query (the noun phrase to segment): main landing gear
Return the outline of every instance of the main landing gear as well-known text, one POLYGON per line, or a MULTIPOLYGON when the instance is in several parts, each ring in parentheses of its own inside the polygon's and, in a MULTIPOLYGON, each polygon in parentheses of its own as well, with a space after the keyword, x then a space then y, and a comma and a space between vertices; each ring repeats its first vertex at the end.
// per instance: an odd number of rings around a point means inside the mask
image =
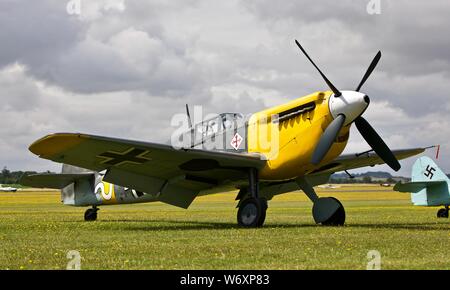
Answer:
POLYGON ((253 228, 257 227, 261 227, 265 221, 266 213, 268 207, 266 199, 259 197, 259 187, 258 174, 256 169, 252 168, 249 171, 249 186, 248 191, 251 195, 248 197, 241 197, 246 199, 240 201, 237 216, 238 225, 242 227, 253 228))
POLYGON ((313 207, 312 211, 313 217, 316 223, 328 226, 340 226, 344 225, 346 216, 344 208, 340 201, 333 197, 329 197, 319 198, 316 193, 312 186, 307 182, 305 178, 298 178, 297 183, 302 190, 310 199, 313 203, 313 207))
POLYGON ((448 218, 449 216, 449 206, 447 205, 446 204, 445 208, 439 209, 437 213, 437 218, 448 218))
POLYGON ((87 221, 95 221, 97 218, 97 212, 99 209, 95 206, 93 206, 93 207, 86 210, 84 216, 84 220, 87 221))
MULTIPOLYGON (((249 228, 261 227, 265 220, 267 208, 267 200, 259 197, 259 183, 257 170, 252 168, 253 169, 249 169, 249 184, 248 191, 242 190, 236 199, 241 199, 238 206, 239 208, 237 215, 237 219, 239 226, 249 228)), ((313 202, 313 207, 312 212, 315 223, 330 226, 340 226, 344 225, 346 216, 344 208, 340 201, 333 197, 329 197, 319 198, 312 187, 305 178, 300 178, 296 181, 298 185, 313 202)), ((448 207, 447 209, 447 218, 448 216, 448 207)))

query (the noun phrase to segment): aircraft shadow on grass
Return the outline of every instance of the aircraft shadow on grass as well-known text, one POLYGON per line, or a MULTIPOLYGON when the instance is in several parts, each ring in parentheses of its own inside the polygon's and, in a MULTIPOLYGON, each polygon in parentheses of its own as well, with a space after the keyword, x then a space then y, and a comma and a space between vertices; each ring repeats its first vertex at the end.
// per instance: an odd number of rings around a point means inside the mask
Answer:
MULTIPOLYGON (((128 220, 125 219, 121 220, 97 221, 101 223, 127 223, 127 226, 122 229, 129 231, 169 231, 178 230, 182 231, 195 230, 208 230, 241 229, 239 226, 234 223, 220 222, 208 222, 190 221, 168 220, 128 220), (139 223, 137 226, 130 223, 139 223), (149 224, 144 226, 141 224, 149 224)), ((376 229, 394 229, 409 230, 432 231, 444 231, 448 232, 449 226, 435 222, 430 222, 426 223, 413 223, 377 224, 358 223, 352 224, 347 224, 338 228, 350 228, 355 229, 359 228, 376 229)), ((265 226, 263 230, 268 229, 311 228, 321 227, 319 225, 309 224, 283 224, 279 223, 271 224, 270 223, 265 226)))

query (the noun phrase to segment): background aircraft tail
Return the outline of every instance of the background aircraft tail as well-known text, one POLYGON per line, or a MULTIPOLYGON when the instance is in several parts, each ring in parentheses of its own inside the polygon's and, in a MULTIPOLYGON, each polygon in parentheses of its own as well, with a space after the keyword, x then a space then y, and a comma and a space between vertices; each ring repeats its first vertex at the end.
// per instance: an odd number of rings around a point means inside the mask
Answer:
POLYGON ((405 183, 399 183, 395 185, 394 190, 402 192, 411 192, 411 199, 414 205, 429 206, 433 206, 446 205, 450 204, 449 185, 450 180, 442 170, 437 166, 433 160, 428 157, 424 156, 416 160, 413 166, 411 176, 411 182, 405 183))
POLYGON ((24 175, 19 182, 20 184, 37 188, 46 188, 61 189, 61 201, 67 205, 74 205, 78 206, 95 204, 98 202, 94 192, 95 179, 100 178, 98 173, 93 172, 86 169, 81 168, 65 164, 63 164, 61 173, 54 173, 34 174, 26 176, 24 175))
POLYGON ((411 178, 413 182, 424 181, 449 181, 449 179, 445 173, 441 170, 431 158, 424 156, 417 159, 413 166, 411 178))

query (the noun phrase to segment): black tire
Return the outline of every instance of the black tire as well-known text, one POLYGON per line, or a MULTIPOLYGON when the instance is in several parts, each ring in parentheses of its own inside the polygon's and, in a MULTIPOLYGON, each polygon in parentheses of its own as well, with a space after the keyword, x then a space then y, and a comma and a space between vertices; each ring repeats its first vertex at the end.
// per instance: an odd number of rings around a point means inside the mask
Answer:
POLYGON ((261 227, 263 224, 266 216, 267 204, 266 200, 253 198, 248 198, 241 203, 237 215, 238 225, 242 227, 251 228, 261 227))
POLYGON ((443 208, 441 209, 439 209, 437 213, 437 218, 448 218, 449 216, 449 211, 447 209, 443 208))
POLYGON ((329 197, 337 201, 340 205, 340 206, 336 212, 327 220, 321 223, 322 225, 327 226, 343 226, 345 223, 346 215, 345 210, 343 206, 339 200, 333 197, 329 197))
POLYGON ((262 205, 262 209, 261 216, 258 221, 257 227, 259 227, 263 226, 264 222, 265 222, 266 214, 268 206, 267 201, 266 199, 259 199, 262 205))
POLYGON ((92 209, 88 209, 85 211, 84 218, 85 221, 95 221, 97 218, 97 211, 98 210, 90 208, 92 209))

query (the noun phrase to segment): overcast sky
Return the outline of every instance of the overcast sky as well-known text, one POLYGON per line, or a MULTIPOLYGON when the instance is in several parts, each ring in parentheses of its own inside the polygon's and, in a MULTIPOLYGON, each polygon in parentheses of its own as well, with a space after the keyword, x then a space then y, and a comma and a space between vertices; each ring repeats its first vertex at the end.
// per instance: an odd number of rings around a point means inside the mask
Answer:
MULTIPOLYGON (((0 165, 15 170, 59 170, 60 165, 38 158, 28 151, 29 144, 47 134, 57 132, 80 132, 166 143, 175 128, 171 126, 171 115, 184 112, 184 104, 203 105, 205 113, 218 113, 222 111, 253 112, 294 99, 313 92, 327 89, 322 79, 293 43, 297 38, 339 89, 355 89, 370 62, 379 49, 383 54, 380 64, 362 89, 372 98, 365 116, 392 149, 441 144, 441 155, 438 162, 445 171, 450 172, 450 37, 450 2, 446 0, 424 1, 380 0, 380 14, 369 15, 366 8, 370 0, 310 1, 238 1, 192 0, 172 1, 80 0, 82 13, 68 13, 66 0, 0 0, 0 165)), ((354 127, 346 152, 359 152, 369 148, 354 127)), ((402 163, 400 174, 409 175, 413 159, 402 163)), ((426 154, 434 157, 436 151, 430 150, 426 154)), ((375 170, 389 170, 385 165, 375 170)))

